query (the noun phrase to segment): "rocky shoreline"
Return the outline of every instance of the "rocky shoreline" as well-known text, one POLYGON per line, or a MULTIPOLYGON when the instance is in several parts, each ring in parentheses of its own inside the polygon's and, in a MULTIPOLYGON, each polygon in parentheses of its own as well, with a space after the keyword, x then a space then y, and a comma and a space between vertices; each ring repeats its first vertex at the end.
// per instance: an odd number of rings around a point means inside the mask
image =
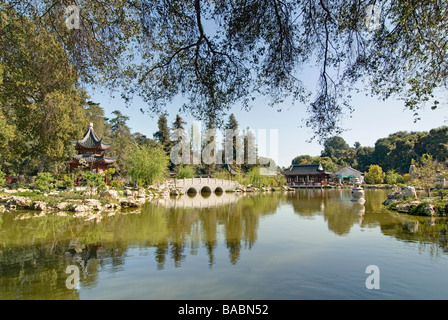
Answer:
POLYGON ((419 216, 440 217, 444 217, 448 216, 448 202, 433 198, 426 198, 418 199, 416 191, 414 187, 408 186, 409 187, 404 187, 402 191, 396 191, 389 194, 383 204, 387 209, 396 211, 401 213, 419 216))
MULTIPOLYGON (((84 188, 80 195, 84 195, 83 199, 72 198, 65 196, 66 191, 55 191, 47 193, 42 193, 38 200, 33 200, 38 193, 34 196, 25 196, 19 195, 25 193, 32 193, 36 191, 28 189, 3 189, 0 193, 0 213, 8 211, 26 210, 28 212, 21 218, 37 217, 41 217, 51 213, 62 216, 72 213, 74 217, 86 217, 90 218, 94 217, 98 218, 103 213, 113 215, 117 210, 141 207, 145 202, 150 201, 155 198, 166 198, 172 196, 180 196, 184 193, 179 189, 169 188, 155 186, 151 186, 147 188, 118 190, 109 189, 99 195, 93 190, 88 191, 84 188), (87 196, 98 195, 96 198, 87 196)), ((235 188, 226 192, 248 193, 274 191, 293 191, 293 189, 288 187, 268 187, 259 189, 251 186, 235 188)))

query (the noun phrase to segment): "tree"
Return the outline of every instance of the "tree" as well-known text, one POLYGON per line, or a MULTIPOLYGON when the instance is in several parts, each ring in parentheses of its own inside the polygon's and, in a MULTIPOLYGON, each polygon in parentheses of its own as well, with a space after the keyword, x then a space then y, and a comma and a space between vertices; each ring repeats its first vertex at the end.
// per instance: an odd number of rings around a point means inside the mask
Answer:
POLYGON ((428 197, 430 196, 430 191, 435 185, 437 179, 446 176, 446 172, 444 166, 436 161, 434 161, 432 155, 425 154, 420 158, 419 162, 413 161, 413 165, 415 166, 415 176, 412 182, 415 185, 421 187, 427 191, 428 197))
POLYGON ((61 161, 71 153, 70 141, 83 130, 84 116, 85 93, 78 85, 78 78, 76 70, 72 67, 70 60, 62 45, 48 29, 40 26, 34 20, 22 16, 12 8, 6 6, 0 1, 0 70, 2 71, 0 91, 0 122, 2 126, 0 133, 5 138, 0 145, 4 152, 4 158, 38 159, 37 169, 41 172, 47 167, 50 161, 61 161))
POLYGON ((341 158, 343 152, 350 149, 349 145, 346 142, 342 137, 338 136, 335 136, 325 140, 323 147, 324 145, 324 150, 322 151, 321 156, 333 157, 337 158, 341 158))
POLYGON ((380 184, 384 182, 385 174, 382 169, 379 165, 370 165, 369 168, 368 172, 365 173, 365 179, 366 183, 371 184, 380 184))
POLYGON ((225 163, 240 165, 244 162, 244 154, 242 148, 242 141, 240 136, 238 123, 234 114, 232 113, 229 117, 228 121, 225 127, 226 131, 225 136, 224 154, 227 159, 225 159, 225 163))
POLYGON ((188 99, 181 109, 202 120, 212 118, 218 121, 231 107, 238 103, 248 110, 258 95, 269 97, 271 106, 281 106, 286 100, 306 102, 310 116, 305 122, 322 141, 342 131, 340 120, 344 113, 353 111, 349 91, 359 89, 355 84, 364 83, 366 90, 382 98, 397 96, 403 98, 406 107, 418 116, 418 109, 428 103, 435 109, 440 103, 435 96, 437 89, 447 87, 447 52, 444 44, 447 40, 447 0, 435 1, 362 1, 330 0, 312 1, 306 0, 288 1, 230 0, 214 1, 194 0, 173 2, 169 0, 113 1, 81 0, 76 2, 81 9, 80 29, 68 29, 61 17, 67 2, 55 0, 25 1, 2 0, 2 7, 14 8, 22 15, 33 19, 44 29, 50 30, 63 45, 82 81, 104 83, 113 88, 124 87, 123 97, 128 101, 135 93, 143 97, 151 111, 158 112, 177 95, 182 94, 188 99), (301 69, 317 62, 319 67, 318 92, 313 96, 299 75, 301 69))
POLYGON ((130 117, 123 115, 119 110, 115 110, 112 113, 115 117, 107 120, 111 130, 110 137, 112 143, 111 148, 106 152, 110 152, 113 155, 117 156, 117 159, 114 165, 116 166, 120 176, 126 176, 129 170, 128 165, 128 159, 129 155, 133 152, 134 148, 134 140, 127 123, 130 117))
POLYGON ((168 125, 167 118, 165 114, 161 114, 159 117, 158 122, 158 131, 154 133, 154 138, 160 143, 167 154, 169 155, 171 151, 173 144, 171 140, 170 129, 168 125))
POLYGON ((135 151, 130 155, 128 160, 129 164, 129 173, 134 180, 140 185, 149 185, 154 183, 163 181, 167 177, 169 158, 164 149, 160 146, 155 146, 151 147, 143 145, 140 145, 135 147, 135 151))

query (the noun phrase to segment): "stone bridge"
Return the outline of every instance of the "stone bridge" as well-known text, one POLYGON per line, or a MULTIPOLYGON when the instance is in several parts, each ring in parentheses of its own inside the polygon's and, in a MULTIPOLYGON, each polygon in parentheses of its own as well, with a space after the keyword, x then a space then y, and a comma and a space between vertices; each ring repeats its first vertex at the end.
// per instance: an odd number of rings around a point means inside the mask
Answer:
POLYGON ((218 192, 224 192, 228 190, 232 190, 241 186, 237 183, 239 182, 228 180, 203 177, 198 178, 182 179, 177 179, 166 181, 165 186, 181 190, 183 193, 187 193, 218 192))

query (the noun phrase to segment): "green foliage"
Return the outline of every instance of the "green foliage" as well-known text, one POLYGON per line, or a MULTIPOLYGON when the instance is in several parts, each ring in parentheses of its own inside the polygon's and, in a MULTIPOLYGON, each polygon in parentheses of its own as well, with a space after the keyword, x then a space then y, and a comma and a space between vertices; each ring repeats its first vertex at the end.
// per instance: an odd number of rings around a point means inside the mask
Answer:
POLYGON ((365 173, 365 179, 366 183, 371 184, 380 184, 384 182, 385 174, 382 169, 379 165, 371 165, 369 168, 368 172, 365 173))
POLYGON ((325 170, 334 172, 338 170, 338 166, 333 160, 333 159, 327 156, 316 157, 312 157, 308 155, 303 155, 297 157, 292 160, 292 164, 322 164, 325 169, 325 170))
POLYGON ((64 187, 68 188, 72 188, 74 185, 74 179, 73 174, 65 174, 61 176, 61 181, 64 187))
POLYGON ((129 172, 132 178, 140 185, 149 185, 158 182, 160 182, 167 178, 169 158, 164 149, 160 146, 137 146, 134 152, 129 157, 129 172))
POLYGON ((404 174, 402 177, 402 181, 404 184, 408 184, 412 179, 412 176, 408 173, 404 174))
POLYGON ((105 179, 105 175, 102 173, 97 173, 89 171, 82 171, 82 176, 85 180, 86 181, 86 185, 90 188, 91 195, 92 195, 94 190, 96 189, 100 191, 104 191, 106 187, 105 179))
POLYGON ((124 185, 123 181, 119 180, 121 179, 118 179, 110 181, 110 186, 115 189, 121 189, 124 185))
POLYGON ((428 154, 423 154, 419 161, 420 162, 413 162, 415 169, 413 173, 414 175, 414 179, 412 179, 412 183, 417 186, 427 190, 428 196, 430 196, 430 191, 435 185, 436 179, 440 177, 446 176, 446 170, 443 165, 433 160, 432 156, 428 154))
POLYGON ((190 178, 194 177, 195 173, 195 169, 190 165, 180 165, 175 168, 176 172, 177 170, 176 179, 190 178))
POLYGON ((38 175, 36 179, 35 180, 35 184, 38 189, 42 191, 48 191, 55 187, 54 186, 55 179, 53 175, 51 173, 47 172, 41 172, 43 173, 38 173, 38 175))
POLYGON ((1 170, 0 171, 0 187, 4 185, 6 181, 5 177, 5 173, 1 170))
POLYGON ((394 184, 403 183, 403 179, 402 176, 393 170, 388 170, 385 177, 385 180, 387 184, 394 184))

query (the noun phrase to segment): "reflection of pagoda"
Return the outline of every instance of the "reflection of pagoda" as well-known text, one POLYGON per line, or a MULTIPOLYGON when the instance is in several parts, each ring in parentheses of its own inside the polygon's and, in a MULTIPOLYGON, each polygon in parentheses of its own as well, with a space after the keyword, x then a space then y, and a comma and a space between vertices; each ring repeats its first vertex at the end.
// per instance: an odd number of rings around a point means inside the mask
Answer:
POLYGON ((108 150, 112 144, 108 143, 104 143, 95 133, 93 129, 93 125, 94 124, 90 123, 89 128, 86 133, 82 140, 72 141, 72 145, 73 145, 79 154, 75 154, 68 162, 70 171, 71 172, 80 166, 80 160, 84 160, 87 168, 91 171, 101 172, 107 169, 109 165, 115 163, 117 157, 111 158, 105 157, 104 151, 108 150))

